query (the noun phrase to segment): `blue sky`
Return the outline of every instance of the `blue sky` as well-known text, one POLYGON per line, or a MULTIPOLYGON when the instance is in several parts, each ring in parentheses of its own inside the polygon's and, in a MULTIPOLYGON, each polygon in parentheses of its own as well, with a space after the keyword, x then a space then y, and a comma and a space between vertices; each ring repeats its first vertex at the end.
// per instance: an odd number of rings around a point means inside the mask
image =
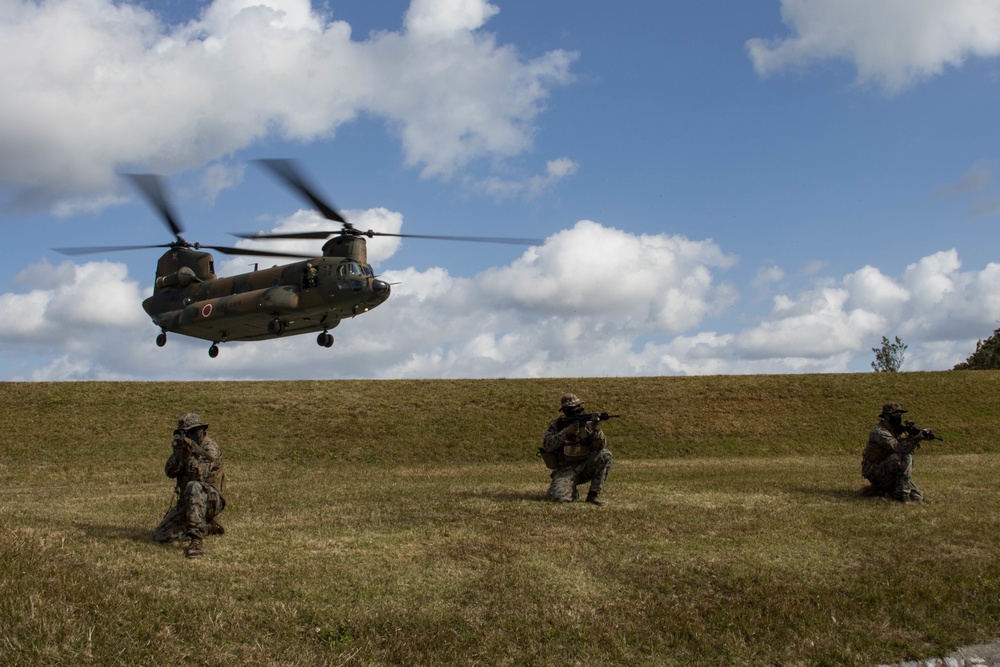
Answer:
MULTIPOLYGON (((8 380, 601 376, 868 371, 883 334, 908 344, 903 370, 950 369, 1000 324, 1000 264, 995 263, 1000 206, 996 109, 1000 108, 1000 0, 801 0, 601 3, 557 0, 536 3, 472 0, 146 2, 1 0, 0 10, 0 213, 6 241, 0 248, 0 298, 8 323, 0 333, 0 378, 8 380), (377 239, 368 243, 375 269, 396 286, 388 303, 337 328, 334 348, 320 348, 310 336, 224 345, 219 358, 209 359, 205 342, 173 336, 162 350, 139 302, 151 291, 157 250, 65 257, 51 247, 166 243, 172 236, 118 174, 133 172, 164 174, 190 241, 233 246, 229 233, 327 227, 250 161, 269 156, 296 158, 326 195, 360 227, 403 233, 529 237, 544 240, 536 247, 377 239)), ((246 271, 253 259, 216 256, 220 274, 246 271)))

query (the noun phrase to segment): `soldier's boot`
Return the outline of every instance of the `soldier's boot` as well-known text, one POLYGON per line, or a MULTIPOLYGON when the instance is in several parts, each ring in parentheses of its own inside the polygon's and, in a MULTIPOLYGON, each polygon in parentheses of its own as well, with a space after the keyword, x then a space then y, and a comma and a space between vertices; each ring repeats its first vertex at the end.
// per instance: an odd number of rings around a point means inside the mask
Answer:
POLYGON ((225 532, 225 527, 214 518, 209 521, 208 528, 208 533, 211 535, 223 535, 225 532))
POLYGON ((202 549, 203 545, 203 540, 199 537, 192 537, 186 551, 186 557, 189 559, 193 559, 200 558, 203 553, 202 549))
POLYGON ((598 506, 603 506, 607 504, 604 500, 600 499, 598 493, 591 491, 587 494, 586 502, 594 504, 598 506))

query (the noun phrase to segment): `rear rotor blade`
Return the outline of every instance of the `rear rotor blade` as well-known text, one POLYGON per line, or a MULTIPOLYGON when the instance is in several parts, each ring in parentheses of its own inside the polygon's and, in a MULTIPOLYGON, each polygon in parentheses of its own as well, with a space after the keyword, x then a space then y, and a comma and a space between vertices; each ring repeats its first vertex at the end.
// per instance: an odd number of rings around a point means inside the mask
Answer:
MULTIPOLYGON (((348 235, 366 236, 370 238, 377 236, 383 236, 403 238, 418 238, 423 239, 491 243, 522 245, 541 245, 544 241, 540 239, 502 237, 488 237, 437 235, 403 234, 391 233, 369 230, 367 231, 352 231, 348 235)), ((308 232, 288 232, 251 234, 237 233, 231 233, 236 237, 246 239, 325 239, 331 236, 343 233, 339 231, 310 231, 308 232)))
POLYGON ((162 177, 154 174, 125 174, 126 178, 130 179, 158 213, 177 239, 181 240, 182 227, 166 195, 162 177))
POLYGON ((174 247, 174 244, 160 244, 158 245, 142 245, 120 246, 82 247, 56 248, 52 248, 52 250, 61 254, 73 256, 78 255, 130 250, 157 248, 167 248, 174 247))
POLYGON ((279 257, 309 259, 314 259, 318 257, 316 254, 308 254, 292 253, 274 250, 270 251, 266 250, 246 248, 213 246, 198 246, 199 248, 210 249, 229 255, 261 256, 262 257, 279 257))
POLYGON ((284 159, 261 159, 256 161, 266 168, 274 175, 310 202, 325 218, 342 224, 349 228, 354 227, 344 219, 335 208, 329 204, 318 194, 316 189, 309 184, 296 168, 292 161, 284 159))
POLYGON ((260 249, 201 245, 196 243, 188 245, 169 244, 149 245, 86 247, 52 248, 52 250, 61 254, 72 256, 79 255, 131 250, 158 248, 190 248, 195 250, 210 249, 229 255, 263 256, 311 259, 318 256, 314 254, 301 254, 275 250, 271 251, 260 249))
POLYGON ((277 233, 257 233, 253 234, 241 233, 229 233, 239 238, 256 240, 257 239, 312 239, 321 240, 342 233, 338 230, 336 231, 321 231, 299 232, 277 233))

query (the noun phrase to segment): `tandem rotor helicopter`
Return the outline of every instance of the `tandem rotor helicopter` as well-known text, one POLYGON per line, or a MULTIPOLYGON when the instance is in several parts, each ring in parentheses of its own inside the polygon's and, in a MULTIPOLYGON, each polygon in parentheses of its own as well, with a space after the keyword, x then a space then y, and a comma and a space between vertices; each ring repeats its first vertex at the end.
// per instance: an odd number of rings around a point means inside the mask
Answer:
POLYGON ((451 236, 400 234, 356 229, 308 183, 291 160, 257 160, 270 173, 311 204, 326 219, 341 225, 339 230, 280 233, 233 234, 242 239, 326 239, 319 257, 279 251, 206 245, 186 242, 180 234, 184 231, 168 199, 160 176, 149 174, 127 175, 156 211, 175 237, 174 242, 156 245, 55 248, 57 252, 69 255, 152 248, 168 248, 157 263, 153 294, 141 306, 160 330, 155 342, 160 348, 166 344, 168 332, 210 341, 209 356, 215 358, 219 353, 218 344, 233 341, 255 341, 318 332, 317 344, 329 348, 335 340, 329 332, 344 319, 363 314, 385 302, 391 294, 390 284, 376 276, 368 262, 366 240, 377 236, 530 245, 540 244, 540 240, 497 237, 451 236), (213 256, 202 248, 230 255, 297 258, 302 261, 227 277, 216 276, 213 256))

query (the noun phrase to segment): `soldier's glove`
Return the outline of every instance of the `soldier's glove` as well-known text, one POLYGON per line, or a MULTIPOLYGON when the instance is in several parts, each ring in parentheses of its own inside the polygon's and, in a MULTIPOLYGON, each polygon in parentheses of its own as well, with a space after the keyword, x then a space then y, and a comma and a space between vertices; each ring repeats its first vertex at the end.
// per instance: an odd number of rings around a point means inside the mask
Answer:
POLYGON ((575 423, 572 423, 562 429, 561 434, 565 436, 573 436, 578 434, 579 430, 579 426, 575 423))
POLYGON ((593 420, 588 423, 588 429, 591 431, 597 431, 601 429, 601 422, 600 418, 595 416, 593 420))

